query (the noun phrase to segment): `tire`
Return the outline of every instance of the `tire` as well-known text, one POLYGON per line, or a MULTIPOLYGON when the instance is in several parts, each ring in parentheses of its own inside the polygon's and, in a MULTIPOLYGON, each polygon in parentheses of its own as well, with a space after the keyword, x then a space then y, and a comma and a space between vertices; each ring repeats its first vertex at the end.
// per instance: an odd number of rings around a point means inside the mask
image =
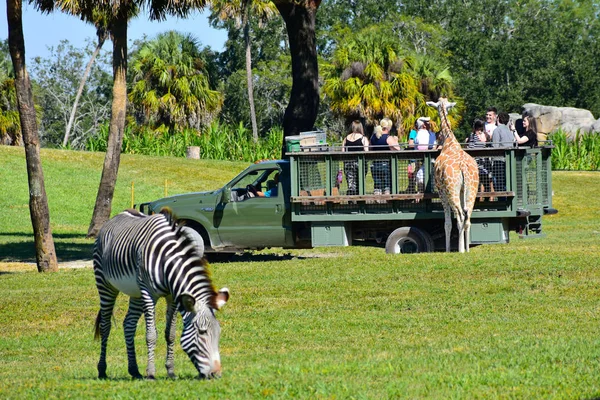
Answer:
POLYGON ((204 241, 201 235, 197 231, 192 228, 188 226, 184 226, 180 228, 192 241, 196 246, 198 250, 200 257, 203 257, 205 252, 205 248, 204 241))
POLYGON ((422 253, 434 251, 434 244, 430 235, 420 229, 413 227, 400 227, 395 230, 388 236, 385 247, 386 254, 399 254, 422 253))

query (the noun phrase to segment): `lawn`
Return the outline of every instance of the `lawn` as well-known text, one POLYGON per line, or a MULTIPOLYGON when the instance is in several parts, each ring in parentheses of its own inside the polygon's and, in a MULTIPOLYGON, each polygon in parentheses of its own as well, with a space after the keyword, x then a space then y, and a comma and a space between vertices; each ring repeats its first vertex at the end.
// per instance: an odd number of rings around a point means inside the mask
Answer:
MULTIPOLYGON (((0 398, 8 398, 338 398, 550 398, 561 399, 600 397, 600 336, 599 332, 600 264, 600 189, 597 172, 554 172, 553 178, 557 215, 544 217, 545 238, 520 240, 513 234, 510 244, 474 247, 469 254, 443 253, 394 256, 385 254, 382 248, 358 247, 286 251, 278 249, 242 255, 229 262, 212 262, 212 276, 216 287, 228 286, 233 297, 218 315, 222 328, 220 350, 224 377, 213 381, 196 381, 192 364, 179 346, 175 347, 177 380, 168 380, 163 366, 165 340, 159 335, 156 381, 131 381, 127 373, 126 354, 121 325, 126 309, 126 297, 120 297, 108 349, 108 381, 96 380, 99 345, 92 336, 98 300, 91 269, 62 268, 57 274, 35 273, 29 217, 26 176, 22 151, 0 147, 0 205, 0 361, 0 398)), ((68 261, 90 259, 91 241, 84 238, 102 166, 102 154, 43 150, 42 155, 58 256, 62 266, 68 261)), ((137 203, 163 196, 165 176, 169 178, 169 193, 211 189, 219 186, 244 168, 244 164, 130 156, 124 155, 113 210, 129 207, 133 180, 137 203)), ((144 328, 141 322, 136 341, 141 370, 145 368, 144 328)), ((158 311, 159 331, 164 331, 164 301, 158 311)))

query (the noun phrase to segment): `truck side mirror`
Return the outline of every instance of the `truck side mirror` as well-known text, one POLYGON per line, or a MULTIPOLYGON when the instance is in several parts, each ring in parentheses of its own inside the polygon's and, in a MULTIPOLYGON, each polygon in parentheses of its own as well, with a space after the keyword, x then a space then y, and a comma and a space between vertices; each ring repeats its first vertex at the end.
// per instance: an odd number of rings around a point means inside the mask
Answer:
POLYGON ((227 187, 224 187, 221 194, 221 203, 226 204, 230 202, 231 196, 231 189, 227 187))

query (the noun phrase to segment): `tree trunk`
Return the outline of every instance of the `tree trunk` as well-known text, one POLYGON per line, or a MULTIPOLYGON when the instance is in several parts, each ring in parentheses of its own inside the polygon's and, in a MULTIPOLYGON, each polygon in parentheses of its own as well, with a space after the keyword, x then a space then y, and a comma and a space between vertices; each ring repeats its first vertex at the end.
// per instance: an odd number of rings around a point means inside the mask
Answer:
POLYGON ((126 80, 127 64, 127 16, 124 11, 115 21, 114 26, 111 27, 111 35, 113 43, 113 97, 108 142, 101 179, 91 222, 88 230, 87 237, 95 237, 104 223, 110 218, 111 208, 118 172, 125 125, 127 96, 126 80))
POLYGON ((77 107, 85 85, 87 78, 89 75, 93 64, 103 45, 105 41, 107 36, 107 31, 103 28, 97 28, 98 43, 87 65, 81 80, 71 112, 69 120, 66 129, 65 134, 62 145, 65 146, 67 145, 69 138, 71 129, 75 118, 77 107))
MULTIPOLYGON (((316 46, 315 23, 317 10, 322 0, 306 0, 301 2, 293 0, 275 0, 274 2, 285 22, 288 35, 292 65, 292 73, 293 81, 290 100, 285 112, 283 121, 284 137, 296 135, 303 131, 312 130, 316 119, 319 105, 318 74, 318 66, 316 46)), ((285 153, 285 139, 281 153, 285 153)))
POLYGON ((251 52, 250 27, 249 17, 250 5, 250 0, 246 0, 243 4, 243 14, 244 38, 246 49, 246 65, 247 85, 251 122, 254 142, 258 142, 258 131, 253 93, 252 65, 251 60, 251 52))
POLYGON ((22 24, 22 0, 7 0, 7 11, 9 34, 9 45, 15 76, 15 86, 26 157, 30 198, 29 203, 30 213, 34 234, 37 267, 39 272, 49 272, 58 270, 58 266, 51 228, 48 204, 45 189, 44 178, 40 155, 40 149, 36 116, 30 79, 26 69, 25 58, 25 48, 22 24))

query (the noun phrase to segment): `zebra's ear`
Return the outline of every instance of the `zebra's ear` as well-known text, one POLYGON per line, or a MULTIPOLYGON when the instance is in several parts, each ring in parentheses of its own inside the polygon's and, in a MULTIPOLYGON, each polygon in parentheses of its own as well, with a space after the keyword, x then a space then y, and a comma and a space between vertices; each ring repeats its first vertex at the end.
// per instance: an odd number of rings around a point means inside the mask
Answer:
POLYGON ((437 108, 438 107, 438 103, 431 101, 427 101, 426 104, 433 107, 437 108))
POLYGON ((448 103, 448 104, 446 109, 448 110, 455 106, 456 104, 456 102, 452 102, 448 103))
POLYGON ((186 294, 182 294, 180 298, 183 308, 188 312, 195 312, 195 307, 194 309, 195 303, 195 299, 191 296, 186 294))
POLYGON ((230 296, 228 288, 223 288, 221 289, 220 289, 216 297, 216 301, 217 309, 221 309, 227 302, 230 296))

